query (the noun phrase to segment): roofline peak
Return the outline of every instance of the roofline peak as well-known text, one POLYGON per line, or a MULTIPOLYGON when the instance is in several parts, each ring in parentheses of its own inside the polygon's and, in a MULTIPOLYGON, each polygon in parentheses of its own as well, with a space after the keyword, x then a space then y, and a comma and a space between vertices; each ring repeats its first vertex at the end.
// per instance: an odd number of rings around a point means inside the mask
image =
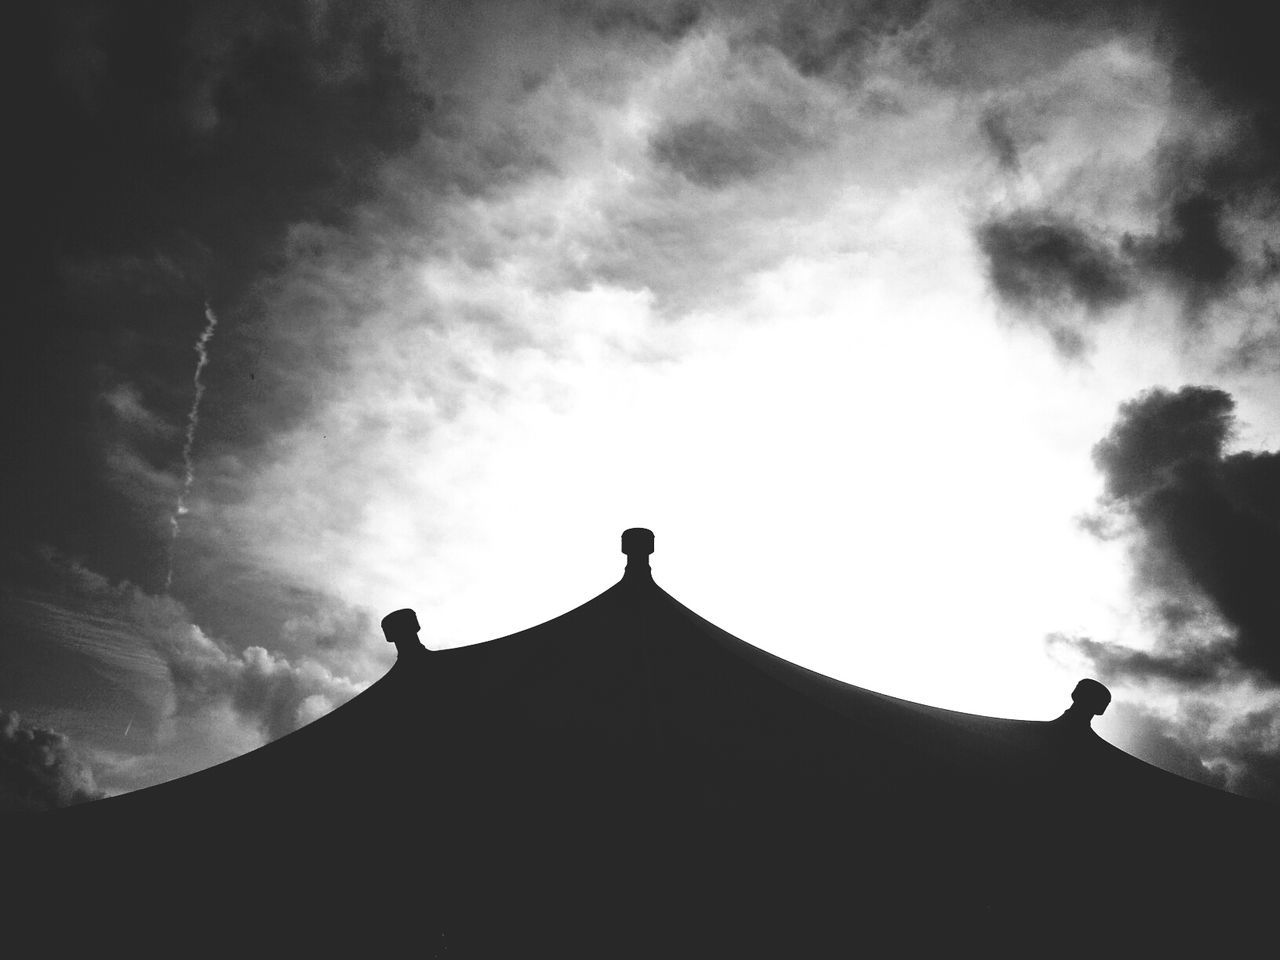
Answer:
POLYGON ((1108 688, 1100 682, 1090 678, 1084 678, 1077 683, 1071 694, 1072 703, 1058 719, 1062 723, 1079 728, 1090 729, 1093 717, 1103 715, 1113 698, 1108 688))
POLYGON ((654 552, 655 536, 648 528, 636 527, 623 530, 621 537, 621 550, 627 557, 625 576, 636 576, 647 577, 652 576, 648 557, 654 552))
POLYGON ((381 625, 386 641, 395 645, 399 657, 428 652, 417 637, 421 628, 414 609, 403 608, 391 612, 381 619, 381 625))

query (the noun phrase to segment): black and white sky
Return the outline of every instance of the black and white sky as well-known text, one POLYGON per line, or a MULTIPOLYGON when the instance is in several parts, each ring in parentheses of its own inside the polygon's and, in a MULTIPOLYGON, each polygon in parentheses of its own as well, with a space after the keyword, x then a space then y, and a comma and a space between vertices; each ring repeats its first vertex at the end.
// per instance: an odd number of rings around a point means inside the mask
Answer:
POLYGON ((32 12, 15 153, 21 243, 3 361, 4 475, 0 669, 0 806, 39 806, 136 788, 197 770, 289 732, 358 693, 391 664, 376 621, 393 607, 416 607, 429 647, 474 643, 532 625, 581 603, 620 575, 617 532, 635 524, 656 529, 658 582, 744 640, 852 683, 926 703, 998 716, 1052 718, 1080 675, 1109 683, 1117 701, 1095 727, 1111 741, 1188 777, 1280 800, 1280 106, 1269 25, 1252 2, 1052 0, 276 2, 54 2, 32 12))

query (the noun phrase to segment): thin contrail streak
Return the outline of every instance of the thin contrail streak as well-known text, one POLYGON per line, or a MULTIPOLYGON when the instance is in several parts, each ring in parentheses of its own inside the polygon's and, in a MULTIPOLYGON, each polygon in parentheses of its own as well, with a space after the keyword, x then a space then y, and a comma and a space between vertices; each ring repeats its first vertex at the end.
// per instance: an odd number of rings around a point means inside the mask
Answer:
POLYGON ((192 403, 188 412, 183 450, 184 480, 171 521, 172 533, 165 587, 166 593, 170 589, 173 575, 173 555, 180 524, 179 518, 188 512, 186 501, 195 480, 193 453, 195 436, 199 421, 199 408, 205 389, 202 379, 202 374, 208 362, 208 345, 213 336, 218 320, 211 306, 206 301, 204 313, 207 322, 194 347, 198 357, 193 377, 194 390, 192 403))

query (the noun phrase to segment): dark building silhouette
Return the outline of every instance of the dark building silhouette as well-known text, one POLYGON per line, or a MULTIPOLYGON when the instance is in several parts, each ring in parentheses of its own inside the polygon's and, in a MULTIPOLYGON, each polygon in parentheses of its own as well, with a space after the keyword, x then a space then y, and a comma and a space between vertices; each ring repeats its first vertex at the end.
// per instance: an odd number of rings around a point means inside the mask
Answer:
POLYGON ((8 822, 5 837, 31 916, 75 912, 78 932, 117 930, 142 953, 194 939, 209 949, 349 950, 362 956, 410 949, 428 956, 779 957, 1001 953, 1040 957, 1078 948, 1095 956, 1212 941, 1219 956, 1233 935, 1252 936, 1268 924, 1274 892, 1256 879, 1280 854, 1276 810, 1163 772, 1105 743, 1088 725, 1110 698, 1103 685, 1085 679, 1057 721, 1002 720, 923 706, 836 681, 756 649, 701 618, 657 586, 650 572, 653 533, 635 528, 623 533, 626 573, 615 586, 555 620, 488 643, 427 653, 418 641, 417 615, 400 609, 382 622, 401 659, 385 677, 335 712, 257 751, 178 781, 67 811, 8 822))

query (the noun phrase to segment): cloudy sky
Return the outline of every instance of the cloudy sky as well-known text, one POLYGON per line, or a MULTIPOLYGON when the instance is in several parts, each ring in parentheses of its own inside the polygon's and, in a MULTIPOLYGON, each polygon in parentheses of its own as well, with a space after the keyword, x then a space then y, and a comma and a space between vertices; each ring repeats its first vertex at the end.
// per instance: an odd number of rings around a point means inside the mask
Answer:
POLYGON ((681 600, 745 640, 837 678, 913 700, 995 716, 1050 719, 1081 675, 1106 681, 1117 701, 1095 727, 1110 740, 1169 769, 1241 792, 1280 800, 1280 132, 1270 35, 1245 2, 816 2, 577 0, 513 2, 66 3, 35 13, 19 156, 23 246, 3 363, 5 439, 0 667, 0 802, 34 807, 136 788, 199 769, 291 731, 361 691, 392 663, 376 620, 393 607, 416 607, 428 647, 474 643, 533 625, 587 600, 621 575, 618 532, 637 524, 657 531, 656 579, 681 600))

